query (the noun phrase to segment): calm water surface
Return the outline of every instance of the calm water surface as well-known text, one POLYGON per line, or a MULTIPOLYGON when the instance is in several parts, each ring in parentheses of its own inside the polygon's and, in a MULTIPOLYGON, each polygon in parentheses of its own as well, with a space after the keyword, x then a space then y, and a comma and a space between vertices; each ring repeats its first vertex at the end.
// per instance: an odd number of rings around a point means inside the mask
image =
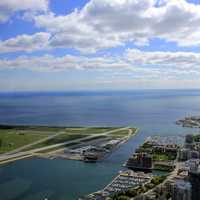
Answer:
POLYGON ((93 164, 88 164, 76 161, 61 160, 61 159, 52 160, 40 159, 36 158, 18 161, 8 165, 0 167, 0 199, 5 200, 42 200, 46 198, 50 200, 73 200, 80 196, 100 189, 106 185, 116 174, 122 167, 123 162, 127 159, 138 145, 142 143, 147 136, 152 135, 183 135, 186 133, 197 132, 197 129, 184 129, 175 125, 174 121, 187 115, 200 115, 200 90, 170 90, 156 91, 153 90, 149 91, 106 92, 83 92, 49 93, 0 93, 0 124, 13 124, 71 126, 135 126, 140 128, 139 134, 124 145, 105 160, 99 163, 93 164))

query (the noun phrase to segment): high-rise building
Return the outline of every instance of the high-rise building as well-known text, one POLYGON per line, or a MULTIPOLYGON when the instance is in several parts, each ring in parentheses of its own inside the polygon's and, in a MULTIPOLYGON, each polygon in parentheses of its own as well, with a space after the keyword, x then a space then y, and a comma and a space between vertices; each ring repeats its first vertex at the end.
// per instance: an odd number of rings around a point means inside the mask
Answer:
POLYGON ((186 135, 185 139, 185 143, 192 144, 193 142, 193 135, 191 134, 187 134, 189 135, 186 135))
POLYGON ((185 161, 189 159, 190 157, 190 150, 191 149, 181 148, 178 153, 178 157, 180 161, 185 161))
POLYGON ((193 141, 194 143, 193 136, 194 135, 189 134, 187 136, 186 134, 185 141, 185 148, 191 149, 192 150, 194 146, 193 141))

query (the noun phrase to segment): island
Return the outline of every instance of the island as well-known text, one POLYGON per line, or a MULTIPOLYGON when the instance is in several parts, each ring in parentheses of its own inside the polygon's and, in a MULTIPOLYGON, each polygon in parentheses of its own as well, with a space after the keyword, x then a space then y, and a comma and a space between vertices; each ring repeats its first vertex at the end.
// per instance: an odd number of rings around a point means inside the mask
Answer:
POLYGON ((137 128, 129 127, 60 127, 38 126, 34 126, 0 125, 0 164, 4 164, 9 163, 14 161, 31 157, 35 156, 45 158, 62 158, 67 159, 80 160, 86 162, 96 162, 104 158, 107 154, 111 152, 116 148, 126 142, 128 139, 136 134, 138 130, 137 128))

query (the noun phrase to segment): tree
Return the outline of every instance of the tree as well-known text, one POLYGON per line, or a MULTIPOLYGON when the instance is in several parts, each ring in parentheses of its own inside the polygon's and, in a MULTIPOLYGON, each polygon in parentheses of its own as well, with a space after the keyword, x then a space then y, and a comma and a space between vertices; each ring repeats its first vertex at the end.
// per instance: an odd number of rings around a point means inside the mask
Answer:
POLYGON ((126 196, 122 196, 118 197, 118 200, 129 200, 130 198, 126 196))

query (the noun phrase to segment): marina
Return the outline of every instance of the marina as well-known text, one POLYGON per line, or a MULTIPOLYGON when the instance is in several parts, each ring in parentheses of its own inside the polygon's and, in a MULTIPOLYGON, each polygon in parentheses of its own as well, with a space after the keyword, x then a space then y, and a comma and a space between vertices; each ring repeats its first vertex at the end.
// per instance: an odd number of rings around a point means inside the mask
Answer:
POLYGON ((135 172, 131 170, 126 171, 120 172, 119 171, 119 175, 115 177, 111 183, 106 186, 103 190, 93 193, 87 196, 86 199, 105 199, 106 197, 110 197, 114 194, 121 192, 126 191, 131 188, 135 188, 135 187, 143 185, 147 183, 151 180, 152 176, 152 174, 146 174, 142 172, 135 172))

